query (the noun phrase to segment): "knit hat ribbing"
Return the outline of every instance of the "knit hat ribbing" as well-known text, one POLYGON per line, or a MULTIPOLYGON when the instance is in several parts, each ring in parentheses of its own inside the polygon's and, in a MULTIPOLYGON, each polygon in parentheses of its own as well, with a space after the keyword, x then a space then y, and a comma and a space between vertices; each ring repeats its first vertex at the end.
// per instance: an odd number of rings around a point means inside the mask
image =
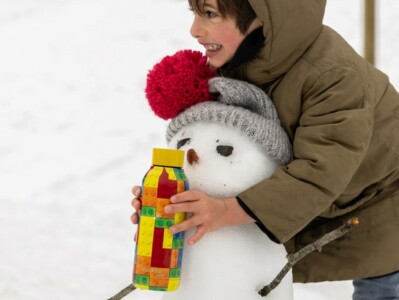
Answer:
POLYGON ((190 107, 171 120, 167 128, 166 138, 168 143, 179 130, 188 125, 197 122, 214 122, 238 129, 256 143, 260 149, 266 153, 280 164, 284 165, 291 161, 292 157, 291 145, 288 136, 280 124, 277 113, 271 101, 263 91, 255 86, 245 82, 236 80, 219 77, 216 77, 209 80, 210 91, 221 93, 216 101, 208 101, 199 103, 190 107))

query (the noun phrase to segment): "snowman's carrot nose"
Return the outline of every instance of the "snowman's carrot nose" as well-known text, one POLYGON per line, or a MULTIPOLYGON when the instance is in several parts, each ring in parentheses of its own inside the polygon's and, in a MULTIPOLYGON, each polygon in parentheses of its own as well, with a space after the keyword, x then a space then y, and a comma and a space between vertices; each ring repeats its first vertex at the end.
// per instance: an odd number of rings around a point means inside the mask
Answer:
POLYGON ((199 159, 199 158, 195 150, 193 149, 189 149, 187 152, 186 157, 187 155, 187 160, 190 165, 192 165, 196 163, 198 163, 199 159))

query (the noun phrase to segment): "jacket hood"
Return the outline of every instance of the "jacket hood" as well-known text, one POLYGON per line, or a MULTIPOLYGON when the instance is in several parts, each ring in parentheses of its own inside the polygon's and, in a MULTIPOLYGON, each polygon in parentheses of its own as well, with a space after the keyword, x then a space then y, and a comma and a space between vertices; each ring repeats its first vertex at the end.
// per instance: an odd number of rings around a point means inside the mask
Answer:
POLYGON ((272 81, 288 71, 303 54, 306 50, 314 41, 322 29, 322 23, 326 4, 326 0, 248 0, 263 25, 263 32, 265 39, 264 44, 257 56, 249 62, 236 68, 231 75, 239 79, 246 80, 259 85, 272 81))

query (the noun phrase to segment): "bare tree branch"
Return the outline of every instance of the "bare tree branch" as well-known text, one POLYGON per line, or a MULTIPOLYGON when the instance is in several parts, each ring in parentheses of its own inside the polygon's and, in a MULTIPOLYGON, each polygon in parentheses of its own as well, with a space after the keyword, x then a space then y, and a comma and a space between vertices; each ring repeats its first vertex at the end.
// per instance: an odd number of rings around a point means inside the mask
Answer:
POLYGON ((263 287, 258 293, 263 297, 267 296, 272 290, 276 288, 283 279, 286 274, 290 271, 295 264, 307 255, 312 252, 316 250, 321 251, 323 246, 341 237, 351 230, 355 226, 359 224, 358 218, 354 217, 346 222, 341 226, 334 230, 326 234, 319 239, 312 243, 306 246, 297 252, 293 254, 287 255, 287 263, 275 278, 269 285, 263 287))
POLYGON ((129 285, 123 289, 118 293, 112 297, 106 300, 119 300, 123 298, 128 295, 128 294, 136 289, 133 285, 134 284, 131 284, 129 285))

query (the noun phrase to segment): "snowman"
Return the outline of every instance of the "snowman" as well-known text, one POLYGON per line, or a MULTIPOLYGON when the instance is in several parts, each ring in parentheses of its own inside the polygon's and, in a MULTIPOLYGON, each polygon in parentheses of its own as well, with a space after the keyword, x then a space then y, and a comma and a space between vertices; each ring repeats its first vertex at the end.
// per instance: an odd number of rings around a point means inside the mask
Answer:
MULTIPOLYGON (((189 88, 179 81, 178 90, 184 89, 184 97, 192 97, 192 102, 185 102, 182 107, 178 106, 183 102, 164 94, 153 101, 154 97, 150 93, 153 85, 157 86, 157 94, 161 88, 159 82, 148 77, 147 86, 147 97, 154 112, 162 116, 171 106, 175 111, 167 114, 173 116, 167 128, 167 141, 170 148, 184 150, 186 154, 184 169, 190 184, 190 189, 195 189, 217 198, 233 197, 273 174, 276 169, 288 163, 291 158, 291 146, 287 135, 280 125, 276 110, 267 95, 260 89, 246 82, 214 76, 208 80, 207 76, 213 76, 212 72, 207 73, 199 84, 197 78, 205 75, 203 70, 194 75, 196 79, 194 96, 188 93, 189 88), (198 97, 198 86, 201 86, 201 93, 198 97), (205 80, 206 90, 202 87, 205 80)), ((227 227, 208 233, 196 245, 184 247, 180 287, 174 292, 167 292, 163 295, 162 300, 261 300, 258 290, 272 281, 286 263, 286 251, 284 246, 273 241, 254 223, 243 225, 227 227)), ((278 287, 265 298, 275 300, 288 300, 293 299, 292 273, 288 273, 278 287)), ((203 58, 199 57, 197 63, 191 69, 202 68, 203 58)), ((167 76, 157 76, 164 80, 167 76)), ((186 235, 194 234, 189 231, 186 235)), ((169 90, 172 85, 168 84, 169 90)))

